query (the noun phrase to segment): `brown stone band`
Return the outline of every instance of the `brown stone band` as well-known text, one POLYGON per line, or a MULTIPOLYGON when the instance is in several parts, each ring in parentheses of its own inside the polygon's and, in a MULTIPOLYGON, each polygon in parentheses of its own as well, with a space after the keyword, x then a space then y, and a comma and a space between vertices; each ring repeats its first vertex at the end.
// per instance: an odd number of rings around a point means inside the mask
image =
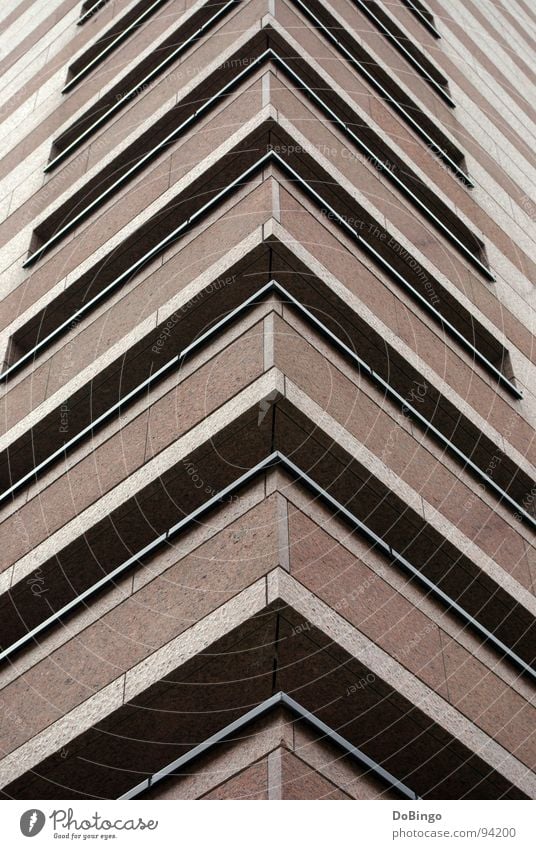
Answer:
MULTIPOLYGON (((226 325, 231 323, 251 306, 270 293, 275 292, 294 307, 325 336, 333 343, 389 397, 409 414, 470 470, 523 520, 536 530, 536 518, 508 493, 437 428, 367 363, 318 319, 312 312, 276 281, 272 279, 193 342, 187 346, 81 430, 69 440, 64 443, 0 494, 0 505, 10 498, 22 487, 33 481, 51 465, 66 454, 121 410, 155 385, 172 371, 179 368, 188 356, 203 345, 226 325)), ((508 381, 499 371, 495 370, 502 381, 508 381)))
POLYGON ((114 581, 128 570, 139 564, 145 557, 152 554, 171 539, 261 473, 275 466, 279 465, 296 477, 349 522, 380 551, 425 587, 433 595, 446 605, 448 609, 456 613, 487 642, 517 665, 522 671, 536 681, 536 669, 524 660, 491 632, 401 554, 357 517, 280 451, 274 451, 263 460, 157 537, 142 549, 130 557, 67 604, 0 653, 0 661, 5 660, 50 627, 61 623, 62 618, 81 605, 90 597, 114 581))
POLYGON ((280 707, 286 708, 296 717, 304 721, 313 728, 321 733, 326 741, 332 742, 361 766, 378 777, 391 789, 395 790, 402 796, 413 800, 421 798, 414 791, 341 735, 294 699, 284 692, 280 691, 264 701, 199 744, 189 752, 170 763, 119 797, 120 800, 128 800, 136 798, 169 776, 175 775, 203 754, 209 751, 231 735, 244 728, 253 721, 280 707))

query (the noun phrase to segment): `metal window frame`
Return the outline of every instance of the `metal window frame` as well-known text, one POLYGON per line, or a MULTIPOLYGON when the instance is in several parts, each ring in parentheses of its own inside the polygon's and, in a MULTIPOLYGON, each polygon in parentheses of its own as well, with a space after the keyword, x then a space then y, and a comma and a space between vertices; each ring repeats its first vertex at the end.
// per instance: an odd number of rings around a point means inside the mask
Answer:
MULTIPOLYGON (((410 124, 413 130, 455 174, 467 187, 473 188, 474 184, 466 173, 418 123, 393 97, 381 84, 363 63, 359 62, 351 53, 307 6, 303 0, 291 0, 312 19, 316 27, 320 29, 328 39, 336 45, 340 52, 350 61, 390 105, 399 114, 410 124)), ((114 104, 76 139, 46 165, 43 172, 47 173, 54 168, 70 154, 89 135, 129 100, 136 91, 149 83, 160 70, 175 59, 216 17, 222 15, 231 6, 235 4, 238 0, 230 0, 227 4, 189 39, 181 45, 120 100, 114 104)), ((456 146, 451 141, 452 147, 456 146)), ((461 157, 465 155, 460 152, 461 157)))
MULTIPOLYGON (((166 4, 170 0, 154 0, 151 6, 143 12, 129 25, 112 40, 100 53, 78 72, 65 84, 61 91, 62 94, 67 93, 75 87, 81 79, 91 72, 96 65, 100 64, 115 48, 129 37, 135 29, 139 27, 148 18, 162 6, 166 4)), ((77 22, 81 24, 81 19, 77 22)))
POLYGON ((384 163, 368 146, 288 64, 273 48, 268 48, 189 116, 185 119, 160 142, 150 150, 82 210, 69 220, 46 241, 27 257, 23 264, 23 269, 33 265, 89 215, 100 206, 134 175, 144 168, 146 164, 173 142, 192 124, 245 78, 254 71, 265 61, 272 61, 284 71, 299 87, 304 89, 307 94, 358 148, 365 157, 393 183, 403 195, 407 196, 441 233, 459 249, 463 256, 491 281, 496 279, 489 269, 470 248, 454 234, 441 218, 436 215, 407 185, 404 180, 391 170, 388 163, 384 163))
MULTIPOLYGON (((410 0, 401 0, 419 20, 424 27, 437 39, 441 39, 442 37, 438 30, 435 27, 427 18, 419 8, 410 0)), ((430 17, 434 18, 431 12, 430 12, 430 17)))
POLYGON ((102 8, 107 5, 110 0, 96 0, 96 2, 90 7, 80 16, 76 22, 78 26, 82 25, 97 12, 102 8))
MULTIPOLYGON (((394 111, 401 115, 414 131, 454 173, 468 188, 474 188, 474 184, 468 175, 419 124, 406 110, 382 85, 367 68, 365 64, 356 59, 351 53, 307 6, 303 0, 291 0, 297 5, 314 21, 316 26, 325 34, 328 39, 336 45, 340 52, 344 54, 351 64, 357 67, 361 73, 380 94, 382 98, 389 102, 394 111)), ((452 147, 459 149, 452 142, 452 147)), ((465 158, 464 154, 460 151, 461 156, 465 158)))
POLYGON ((408 799, 417 800, 421 798, 408 786, 325 723, 285 692, 279 691, 220 730, 189 751, 147 778, 121 796, 118 800, 129 800, 137 797, 157 784, 164 779, 188 766, 199 757, 212 749, 232 735, 237 733, 253 722, 279 707, 286 708, 297 718, 304 721, 323 735, 324 739, 341 749, 361 766, 376 776, 391 789, 396 791, 408 799))
POLYGON ((20 488, 31 481, 93 432, 108 421, 126 405, 139 397, 174 369, 180 368, 186 358, 196 351, 223 328, 230 324, 265 296, 275 292, 286 302, 290 304, 347 357, 360 371, 365 373, 387 396, 422 425, 426 433, 431 433, 443 446, 460 460, 464 468, 469 468, 481 481, 498 495, 500 502, 504 501, 531 526, 536 530, 536 518, 529 513, 423 415, 383 378, 373 370, 371 366, 319 320, 312 312, 274 279, 272 279, 216 323, 129 392, 6 490, 0 494, 0 505, 20 488))
POLYGON ((187 39, 178 46, 137 84, 119 100, 112 104, 106 112, 101 115, 72 142, 56 156, 48 162, 44 169, 44 173, 48 173, 70 155, 72 151, 76 148, 101 125, 107 122, 109 118, 123 107, 124 103, 128 102, 136 91, 150 84, 167 66, 171 64, 195 42, 204 32, 208 28, 226 14, 229 9, 237 4, 238 0, 228 0, 228 2, 216 12, 187 39))
POLYGON ((113 280, 32 348, 0 374, 0 382, 6 380, 39 352, 76 323, 99 302, 145 265, 156 255, 181 236, 182 232, 230 191, 242 184, 259 169, 272 160, 278 163, 282 170, 287 172, 322 208, 328 210, 330 217, 346 230, 355 240, 429 312, 433 315, 436 321, 445 329, 464 347, 471 352, 488 371, 519 400, 524 394, 455 327, 380 254, 337 212, 278 154, 271 150, 229 184, 132 265, 113 280))
POLYGON ((324 209, 328 210, 330 217, 346 230, 363 249, 373 256, 376 261, 393 276, 412 297, 433 316, 437 323, 462 345, 498 382, 518 399, 523 398, 523 393, 471 342, 452 324, 380 254, 337 212, 283 159, 275 151, 270 151, 230 183, 131 266, 113 280, 30 350, 0 374, 0 382, 7 379, 44 348, 49 346, 56 338, 78 321, 98 303, 151 260, 158 253, 178 238, 185 229, 235 187, 242 184, 259 169, 271 161, 275 161, 324 209))
POLYGON ((450 610, 455 612, 475 631, 503 655, 507 657, 520 668, 521 672, 528 675, 536 681, 536 670, 527 663, 425 575, 406 558, 371 529, 280 451, 276 450, 208 500, 96 582, 0 653, 0 662, 5 660, 18 650, 34 640, 43 632, 82 605, 88 599, 135 565, 141 565, 143 558, 154 552, 217 505, 221 505, 227 498, 258 475, 279 465, 293 475, 347 521, 378 550, 382 552, 393 564, 397 565, 426 588, 429 593, 439 599, 450 610))
MULTIPOLYGON (((419 61, 405 46, 398 36, 393 33, 376 15, 372 8, 363 0, 353 0, 353 2, 376 26, 389 40, 393 42, 397 50, 404 55, 409 64, 412 65, 436 92, 447 104, 450 108, 455 108, 456 104, 447 91, 445 86, 442 86, 423 66, 419 61)), ((442 73, 436 69, 438 74, 442 73)))
POLYGON ((97 304, 144 266, 155 256, 180 237, 187 228, 237 186, 243 184, 258 170, 273 161, 296 182, 324 209, 328 211, 331 219, 335 221, 348 232, 355 241, 385 270, 429 312, 439 324, 465 348, 505 387, 519 400, 524 394, 495 366, 417 290, 377 251, 356 231, 346 219, 337 212, 278 154, 271 149, 237 178, 231 182, 131 266, 119 275, 32 348, 0 374, 0 382, 4 381, 77 322, 97 304))

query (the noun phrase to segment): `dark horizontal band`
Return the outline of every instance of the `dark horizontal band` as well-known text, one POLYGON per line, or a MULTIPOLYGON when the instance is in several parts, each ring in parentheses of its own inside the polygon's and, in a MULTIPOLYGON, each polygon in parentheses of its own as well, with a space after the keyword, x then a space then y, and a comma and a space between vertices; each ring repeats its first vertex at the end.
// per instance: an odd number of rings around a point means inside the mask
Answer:
MULTIPOLYGON (((426 81, 435 91, 451 108, 455 108, 456 104, 450 96, 445 86, 440 84, 426 69, 410 50, 405 47, 403 40, 378 18, 370 4, 364 0, 352 0, 355 4, 391 42, 395 47, 426 81)), ((435 69, 438 74, 441 73, 435 69)))
POLYGON ((330 42, 334 44, 337 48, 362 75, 380 95, 412 128, 415 133, 430 147, 437 156, 469 189, 475 186, 467 174, 448 154, 441 145, 434 141, 421 125, 385 88, 371 71, 367 68, 366 64, 356 59, 351 52, 334 34, 309 8, 303 0, 291 0, 296 3, 323 33, 330 42))
POLYGON ((6 660, 18 650, 36 641, 37 637, 54 625, 61 624, 62 618, 78 609, 97 592, 110 585, 128 570, 140 565, 146 557, 153 554, 178 534, 196 522, 209 511, 226 500, 231 495, 262 473, 277 466, 283 467, 327 504, 394 564, 400 567, 427 590, 433 596, 439 599, 447 609, 456 613, 488 644, 515 663, 523 672, 536 681, 536 670, 522 659, 519 655, 499 639, 451 597, 441 589, 406 558, 364 523, 280 451, 274 451, 263 460, 156 538, 37 626, 0 653, 0 661, 6 660))
POLYGON ((323 741, 333 743, 368 772, 379 778, 387 787, 400 793, 403 797, 415 800, 421 798, 411 789, 383 767, 350 742, 287 694, 282 691, 268 698, 236 720, 226 726, 189 751, 143 781, 121 796, 119 800, 128 800, 136 798, 168 777, 179 774, 186 767, 193 763, 196 759, 248 725, 279 707, 286 708, 297 718, 304 721, 322 735, 323 741))
POLYGON ((436 39, 440 39, 441 35, 432 22, 433 18, 432 13, 423 11, 424 7, 421 3, 416 4, 413 0, 401 0, 403 2, 420 22, 436 39), (422 5, 422 9, 418 7, 422 5))
POLYGON ((120 399, 7 489, 0 494, 0 504, 10 498, 22 487, 36 480, 38 476, 55 462, 64 457, 83 440, 109 421, 121 410, 151 389, 167 375, 181 366, 185 359, 200 348, 211 338, 241 315, 252 305, 271 292, 277 292, 285 302, 290 304, 350 359, 359 370, 367 374, 380 389, 436 439, 460 460, 464 468, 470 469, 474 474, 521 518, 536 530, 536 519, 527 511, 437 428, 357 354, 331 331, 305 306, 275 280, 271 280, 216 323, 209 329, 120 399))
POLYGON ((172 63, 190 47, 212 25, 225 15, 230 8, 237 4, 238 0, 230 0, 215 13, 187 39, 179 45, 164 59, 140 82, 124 97, 117 101, 70 144, 51 160, 47 164, 44 169, 45 174, 51 171, 73 152, 91 134, 123 107, 124 103, 129 101, 131 95, 140 88, 148 85, 155 79, 172 63))
POLYGON ((271 162, 277 163, 285 173, 291 177, 337 223, 400 285, 429 313, 439 325, 467 350, 506 388, 517 398, 523 398, 522 392, 498 369, 423 295, 372 246, 345 217, 336 212, 331 205, 276 152, 271 149, 237 178, 231 182, 134 263, 77 310, 66 320, 4 371, 0 376, 0 381, 7 380, 16 371, 35 358, 39 353, 76 324, 96 306, 146 265, 156 256, 182 236, 185 231, 210 209, 238 186, 243 184, 263 167, 271 162))
POLYGON ((214 105, 219 102, 264 62, 272 61, 288 75, 326 115, 353 142, 363 155, 397 187, 437 228, 448 240, 452 242, 471 263, 491 281, 495 279, 487 266, 483 264, 476 253, 454 234, 441 217, 430 209, 395 171, 389 161, 385 161, 375 154, 363 140, 288 64, 273 48, 269 48, 249 63, 243 70, 198 108, 161 141, 147 152, 96 198, 89 203, 27 257, 23 264, 24 268, 30 267, 39 260, 84 220, 171 144, 179 138, 185 131, 214 105))
POLYGON ((111 0, 95 0, 97 1, 84 11, 77 21, 77 25, 82 25, 94 15, 98 11, 106 5, 111 0))
MULTIPOLYGON (((474 185, 466 173, 448 154, 442 145, 433 140, 421 125, 387 90, 363 62, 359 62, 352 54, 336 37, 333 33, 311 10, 303 0, 291 0, 312 20, 314 24, 324 35, 367 80, 380 95, 412 128, 441 161, 469 188, 474 185)), ((195 42, 204 32, 208 28, 220 18, 224 16, 231 7, 236 4, 237 0, 230 0, 191 36, 177 48, 118 101, 117 101, 80 135, 46 165, 45 172, 52 170, 74 151, 85 139, 105 123, 129 101, 133 95, 147 86, 170 64, 195 42)))
MULTIPOLYGON (((62 91, 63 95, 71 90, 100 63, 109 55, 155 12, 170 0, 156 0, 130 24, 125 29, 120 32, 86 65, 71 78, 63 87, 62 91)), ((91 9, 85 14, 89 17, 94 13, 91 9)), ((84 23, 84 19, 80 17, 78 24, 84 23)))

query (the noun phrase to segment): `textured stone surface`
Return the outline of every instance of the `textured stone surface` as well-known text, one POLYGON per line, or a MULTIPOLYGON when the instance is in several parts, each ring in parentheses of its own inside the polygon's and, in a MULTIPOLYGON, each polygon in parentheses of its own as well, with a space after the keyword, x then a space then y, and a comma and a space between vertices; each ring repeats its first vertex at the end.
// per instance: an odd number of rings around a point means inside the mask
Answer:
MULTIPOLYGON (((328 492, 528 663, 534 659, 536 560, 533 529, 435 437, 400 408, 408 400, 532 516, 536 475, 536 416, 533 282, 536 266, 533 141, 536 113, 531 101, 534 13, 523 0, 500 4, 427 1, 442 38, 436 41, 405 3, 381 4, 381 14, 396 22, 406 46, 447 79, 455 111, 351 0, 313 2, 316 15, 340 40, 339 48, 292 0, 247 0, 234 6, 169 65, 155 83, 137 90, 96 130, 91 122, 138 86, 155 64, 206 20, 213 7, 185 0, 158 9, 64 96, 62 87, 144 4, 112 0, 79 27, 80 5, 68 0, 5 2, 0 11, 0 267, 0 359, 10 365, 154 247, 156 255, 0 387, 2 491, 215 325, 216 331, 148 391, 0 505, 0 647, 9 646, 186 516, 195 516, 182 530, 12 657, 0 672, 0 796, 55 799, 59 785, 68 798, 115 797, 282 689, 427 798, 536 798, 534 712, 530 678, 362 534, 324 496, 328 492), (393 167, 461 239, 480 239, 496 281, 492 284, 406 193, 364 153, 280 65, 252 63, 268 45, 273 47, 358 137, 393 167), (28 269, 22 262, 205 100, 241 73, 241 79, 186 131, 28 269), (276 449, 291 458, 325 494, 277 467, 218 499, 218 494, 276 449), (520 401, 401 282, 400 275, 525 392, 520 401), (297 314, 294 297, 400 394, 397 404, 330 337, 297 314), (202 207, 272 147, 296 174, 273 162, 258 170, 212 208, 202 207), (470 190, 441 162, 418 128, 452 152, 475 183, 470 190), (241 306, 272 278, 290 290, 291 302, 272 296, 241 306), (89 136, 49 174, 42 167, 87 128, 89 136), (391 274, 344 228, 345 221, 394 266, 391 274), (180 238, 161 251, 160 242, 182 222, 189 222, 180 238), (313 195, 316 190, 343 218, 338 223, 313 195), (404 103, 405 117, 387 94, 404 103)), ((394 791, 297 718, 278 708, 147 794, 161 799, 394 799, 394 791)))

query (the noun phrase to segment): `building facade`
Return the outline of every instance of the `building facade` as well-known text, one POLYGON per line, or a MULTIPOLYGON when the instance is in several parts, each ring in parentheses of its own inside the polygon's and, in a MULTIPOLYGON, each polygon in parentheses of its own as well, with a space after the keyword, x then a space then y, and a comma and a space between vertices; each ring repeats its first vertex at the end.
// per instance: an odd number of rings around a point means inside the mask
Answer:
POLYGON ((535 233, 534 86, 535 9, 527 0, 241 0, 107 0, 6 0, 0 11, 1 408, 0 581, 0 791, 3 799, 530 799, 536 797, 535 657, 536 653, 535 233))

